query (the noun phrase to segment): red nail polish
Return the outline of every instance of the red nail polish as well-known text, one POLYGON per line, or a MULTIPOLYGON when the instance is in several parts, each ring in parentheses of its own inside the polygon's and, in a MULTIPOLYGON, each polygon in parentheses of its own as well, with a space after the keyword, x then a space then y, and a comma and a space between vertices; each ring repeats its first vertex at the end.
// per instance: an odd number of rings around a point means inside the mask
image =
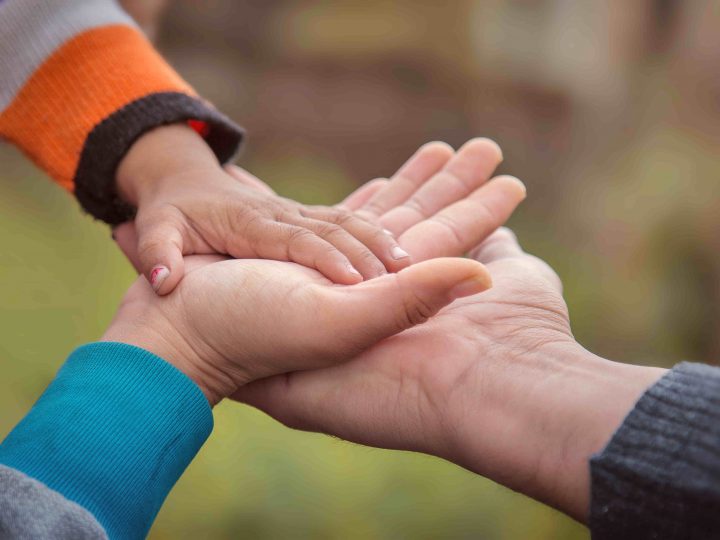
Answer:
POLYGON ((150 283, 153 289, 157 291, 168 276, 170 272, 167 267, 163 266, 157 266, 152 269, 150 276, 150 283))

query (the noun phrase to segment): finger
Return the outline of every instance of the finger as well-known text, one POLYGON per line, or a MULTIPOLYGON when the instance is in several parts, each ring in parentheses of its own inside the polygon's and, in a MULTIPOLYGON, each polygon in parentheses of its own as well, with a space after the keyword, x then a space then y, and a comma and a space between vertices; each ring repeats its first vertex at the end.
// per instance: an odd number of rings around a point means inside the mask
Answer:
POLYGON ((450 206, 412 227, 399 238, 400 243, 412 256, 415 261, 442 256, 458 256, 465 253, 484 239, 507 220, 526 195, 525 187, 518 179, 508 176, 500 176, 486 183, 468 197, 450 206))
POLYGON ((344 343, 353 343, 356 349, 347 353, 358 352, 380 340, 424 322, 455 299, 484 291, 491 286, 490 276, 485 266, 473 260, 457 258, 438 258, 413 265, 395 274, 389 274, 351 287, 330 289, 332 298, 328 303, 323 315, 333 321, 334 326, 344 338, 344 343))
POLYGON ((470 252, 470 257, 486 264, 502 259, 521 257, 525 255, 517 240, 515 233, 510 229, 506 227, 501 227, 493 233, 478 246, 470 252))
POLYGON ((139 214, 136 221, 138 259, 141 271, 157 294, 165 295, 171 292, 183 277, 184 272, 183 249, 183 238, 174 215, 170 212, 162 211, 157 211, 148 215, 139 214))
MULTIPOLYGON (((341 226, 332 222, 300 216, 287 215, 281 217, 282 222, 288 223, 305 229, 317 236, 332 246, 340 253, 346 257, 350 265, 359 272, 363 279, 371 279, 386 273, 385 265, 368 247, 341 226)), ((359 218, 355 219, 362 222, 359 218)))
POLYGON ((398 171, 387 185, 372 197, 358 210, 362 215, 366 214, 376 218, 381 216, 387 211, 404 202, 414 193, 416 189, 441 169, 454 154, 452 147, 442 142, 432 142, 422 146, 398 171))
POLYGON ((137 236, 134 221, 124 223, 113 228, 112 236, 118 246, 123 253, 138 273, 141 272, 140 262, 138 257, 137 236))
POLYGON ((231 176, 243 184, 247 186, 262 192, 275 195, 274 190, 269 186, 258 178, 245 170, 235 165, 229 164, 224 167, 225 171, 231 176))
MULTIPOLYGON (((288 373, 255 381, 239 388, 230 398, 258 408, 290 428, 326 433, 364 445, 385 448, 430 452, 427 419, 420 404, 415 385, 398 384, 397 374, 393 372, 393 360, 407 355, 407 348, 400 338, 384 344, 382 355, 372 351, 355 360, 328 368, 288 373)), ((443 353, 442 348, 437 346, 439 358, 443 353)))
MULTIPOLYGON (((374 406, 387 413, 388 395, 395 396, 392 400, 395 405, 396 391, 388 394, 386 381, 371 379, 379 374, 382 380, 383 366, 392 355, 393 342, 387 342, 386 353, 375 359, 371 353, 363 355, 363 362, 353 361, 327 368, 286 374, 257 381, 242 387, 231 397, 259 408, 290 427, 298 429, 329 432, 345 438, 366 444, 384 446, 389 442, 388 433, 381 433, 382 426, 366 424, 378 416, 371 413, 374 406), (377 370, 367 363, 377 361, 377 370)), ((329 292, 337 299, 321 315, 332 317, 345 344, 351 343, 357 350, 364 350, 378 341, 424 321, 457 298, 482 292, 491 286, 489 275, 484 267, 468 259, 436 259, 416 264, 399 272, 351 287, 334 289, 329 292)), ((405 349, 399 344, 398 355, 405 349)))
POLYGON ((402 204, 392 209, 382 216, 381 223, 398 236, 415 224, 430 217, 447 206, 465 197, 487 181, 502 160, 502 153, 499 146, 492 139, 476 138, 466 143, 447 163, 441 170, 421 186, 402 204))
POLYGON ((294 262, 317 270, 334 283, 350 285, 363 281, 363 275, 353 266, 348 258, 332 244, 305 227, 274 221, 268 220, 259 222, 254 227, 258 230, 248 230, 248 238, 254 238, 251 242, 254 250, 258 257, 266 259, 294 262))
POLYGON ((362 185, 349 195, 340 203, 336 207, 344 210, 353 211, 357 210, 365 204, 377 193, 389 183, 389 180, 383 178, 379 178, 370 181, 362 185))
POLYGON ((518 242, 516 236, 513 231, 505 227, 501 227, 487 238, 484 242, 474 249, 470 254, 471 258, 490 265, 493 263, 507 259, 521 259, 525 260, 527 264, 531 264, 536 272, 545 278, 561 295, 563 290, 562 282, 557 274, 546 262, 539 258, 524 252, 518 242))
MULTIPOLYGON (((327 240, 330 241, 344 253, 363 274, 363 269, 356 264, 356 258, 367 257, 367 249, 380 261, 386 270, 396 272, 410 264, 410 256, 405 250, 401 248, 396 239, 379 225, 371 223, 350 212, 344 212, 337 209, 322 207, 306 207, 301 210, 301 214, 309 218, 323 222, 336 224, 362 244, 366 249, 354 255, 350 252, 345 250, 345 245, 339 245, 326 236, 322 236, 327 240)), ((369 277, 377 277, 375 274, 369 277)))

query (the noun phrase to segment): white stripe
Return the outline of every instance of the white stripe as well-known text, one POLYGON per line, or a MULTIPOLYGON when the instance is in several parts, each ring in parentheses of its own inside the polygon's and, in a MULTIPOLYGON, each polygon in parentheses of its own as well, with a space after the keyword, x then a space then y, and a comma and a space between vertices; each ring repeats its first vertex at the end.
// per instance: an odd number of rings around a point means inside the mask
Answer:
POLYGON ((11 102, 16 94, 35 71, 53 52, 74 36, 89 29, 112 24, 125 24, 137 27, 131 17, 113 0, 6 0, 0 3, 0 111, 4 110, 11 102))

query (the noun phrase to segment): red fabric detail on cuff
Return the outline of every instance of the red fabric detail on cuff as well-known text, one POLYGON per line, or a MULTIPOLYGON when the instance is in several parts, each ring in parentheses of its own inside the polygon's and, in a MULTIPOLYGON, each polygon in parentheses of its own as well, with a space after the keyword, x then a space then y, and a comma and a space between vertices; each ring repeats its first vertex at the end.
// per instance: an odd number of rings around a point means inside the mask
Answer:
POLYGON ((210 127, 207 122, 204 121, 191 119, 187 121, 187 124, 195 131, 204 138, 208 136, 210 131, 210 127))

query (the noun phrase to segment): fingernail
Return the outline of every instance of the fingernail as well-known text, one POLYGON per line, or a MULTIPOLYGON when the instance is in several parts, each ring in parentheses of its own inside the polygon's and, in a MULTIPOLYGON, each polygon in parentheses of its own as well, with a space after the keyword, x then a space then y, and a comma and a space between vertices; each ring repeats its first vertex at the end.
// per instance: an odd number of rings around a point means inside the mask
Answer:
POLYGON ((362 277, 362 274, 350 264, 348 264, 347 267, 350 273, 358 276, 362 277))
POLYGON ((158 291, 161 286, 170 273, 167 267, 163 266, 157 266, 152 269, 150 276, 150 283, 154 291, 158 291))
POLYGON ((405 258, 409 257, 409 254, 399 246, 396 246, 392 248, 391 253, 392 258, 396 260, 405 258))
POLYGON ((387 229, 383 229, 383 232, 388 235, 392 237, 394 237, 394 236, 393 232, 387 229))
POLYGON ((455 299, 469 296, 483 292, 489 288, 490 284, 486 277, 478 278, 480 277, 475 277, 463 281, 451 289, 450 294, 455 299))

